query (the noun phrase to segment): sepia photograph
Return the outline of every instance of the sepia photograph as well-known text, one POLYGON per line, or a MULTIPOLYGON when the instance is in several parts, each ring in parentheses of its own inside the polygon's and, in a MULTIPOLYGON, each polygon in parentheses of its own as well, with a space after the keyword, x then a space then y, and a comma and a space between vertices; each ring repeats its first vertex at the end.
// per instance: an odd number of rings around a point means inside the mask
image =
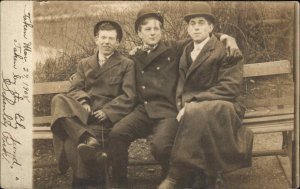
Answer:
POLYGON ((283 2, 267 1, 112 1, 26 1, 22 2, 4 1, 1 5, 1 188, 63 189, 274 189, 299 188, 299 3, 294 1, 283 2))

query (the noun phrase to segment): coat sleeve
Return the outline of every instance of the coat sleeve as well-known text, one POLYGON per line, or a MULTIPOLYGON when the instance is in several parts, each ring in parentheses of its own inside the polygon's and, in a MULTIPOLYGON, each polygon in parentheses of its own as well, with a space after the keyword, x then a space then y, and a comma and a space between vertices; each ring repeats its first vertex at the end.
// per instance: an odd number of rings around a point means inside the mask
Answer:
POLYGON ((135 71, 135 69, 133 61, 129 61, 126 68, 122 81, 122 93, 118 96, 108 103, 104 105, 102 109, 103 113, 104 111, 112 123, 114 123, 118 121, 131 112, 136 103, 137 99, 136 92, 135 71))
POLYGON ((91 103, 90 102, 90 97, 86 91, 85 90, 85 79, 86 79, 83 68, 83 62, 79 62, 78 64, 76 73, 72 76, 72 79, 70 79, 71 85, 69 89, 69 91, 67 95, 78 101, 82 103, 85 102, 91 103))
POLYGON ((223 100, 234 101, 240 94, 240 89, 243 76, 243 60, 238 60, 234 62, 229 63, 226 59, 226 55, 224 54, 223 58, 220 60, 219 64, 219 68, 218 72, 217 81, 215 85, 211 87, 204 91, 197 94, 191 98, 191 101, 217 100, 223 100))

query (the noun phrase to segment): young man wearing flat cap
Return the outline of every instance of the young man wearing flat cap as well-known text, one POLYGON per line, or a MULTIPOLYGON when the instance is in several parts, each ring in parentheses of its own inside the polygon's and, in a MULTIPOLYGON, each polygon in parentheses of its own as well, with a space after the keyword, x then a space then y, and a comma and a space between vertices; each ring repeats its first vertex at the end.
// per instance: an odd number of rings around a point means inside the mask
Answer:
POLYGON ((179 122, 179 126, 171 156, 171 167, 167 177, 158 188, 161 189, 174 189, 176 185, 177 181, 192 171, 197 173, 198 186, 194 186, 194 188, 205 189, 215 189, 218 184, 222 184, 221 173, 235 170, 241 168, 251 166, 251 154, 253 135, 251 131, 242 125, 242 121, 245 109, 243 105, 240 101, 240 85, 242 81, 243 70, 243 61, 229 62, 226 58, 226 52, 223 45, 216 38, 212 33, 215 21, 215 17, 211 12, 210 6, 206 3, 201 3, 201 5, 192 7, 188 10, 190 11, 184 18, 188 24, 188 33, 193 41, 186 45, 181 56, 179 64, 179 78, 176 95, 177 107, 179 111, 177 118, 179 122))
POLYGON ((66 172, 70 164, 73 171, 73 177, 72 188, 83 188, 89 185, 93 185, 100 184, 101 179, 99 167, 95 159, 98 150, 104 147, 104 138, 111 127, 126 115, 131 112, 136 102, 135 71, 133 61, 119 54, 116 50, 122 38, 123 33, 121 27, 117 22, 110 20, 104 20, 97 23, 94 28, 94 32, 95 42, 97 46, 97 52, 92 56, 84 59, 79 62, 77 68, 77 72, 72 76, 70 90, 66 95, 60 94, 53 98, 51 107, 53 119, 51 126, 53 137, 55 151, 61 172, 66 172))
MULTIPOLYGON (((109 135, 109 147, 112 163, 112 174, 113 186, 116 188, 127 188, 127 182, 128 149, 131 142, 139 138, 152 134, 151 146, 151 152, 156 160, 158 160, 162 167, 162 175, 165 176, 169 166, 169 158, 173 143, 178 127, 178 123, 176 119, 177 111, 175 99, 175 94, 178 75, 178 61, 184 45, 188 40, 181 42, 163 41, 161 40, 164 18, 156 11, 150 8, 144 8, 138 12, 135 24, 135 29, 138 35, 141 39, 143 43, 142 48, 138 50, 132 57, 135 63, 136 69, 136 79, 138 100, 138 104, 133 111, 113 127, 109 135)), ((232 46, 236 45, 235 41, 232 46)))

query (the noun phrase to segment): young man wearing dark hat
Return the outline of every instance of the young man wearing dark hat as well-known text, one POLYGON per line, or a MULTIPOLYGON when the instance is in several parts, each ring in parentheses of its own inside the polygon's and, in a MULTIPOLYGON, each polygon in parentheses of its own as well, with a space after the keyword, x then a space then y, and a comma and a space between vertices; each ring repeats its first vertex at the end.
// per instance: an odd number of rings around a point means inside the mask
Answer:
POLYGON ((104 20, 97 23, 94 28, 94 33, 95 41, 98 51, 92 56, 84 59, 79 62, 77 68, 77 72, 73 75, 69 92, 66 95, 60 94, 53 98, 51 107, 53 119, 51 127, 53 134, 55 152, 59 163, 59 168, 61 172, 66 172, 70 164, 73 171, 73 177, 72 188, 83 188, 90 184, 100 184, 101 177, 99 177, 100 171, 96 161, 96 155, 98 150, 104 147, 104 138, 111 127, 126 115, 131 112, 136 102, 135 72, 133 61, 119 54, 116 50, 122 38, 123 33, 121 27, 117 22, 109 20, 104 20))
POLYGON ((253 135, 251 131, 241 125, 244 113, 244 107, 240 100, 240 85, 242 81, 243 67, 243 60, 229 62, 226 58, 226 52, 223 46, 212 33, 215 21, 215 17, 211 12, 210 6, 206 3, 201 3, 201 5, 189 8, 189 14, 184 17, 188 25, 188 33, 193 41, 186 45, 181 56, 179 66, 179 78, 176 95, 177 107, 179 111, 177 118, 179 122, 179 126, 171 156, 171 167, 167 177, 158 188, 161 189, 174 189, 178 180, 184 177, 190 172, 197 172, 197 185, 193 188, 206 189, 215 189, 218 184, 222 184, 222 173, 235 170, 241 168, 251 166, 251 154, 253 135))
POLYGON ((173 143, 178 127, 178 123, 176 119, 177 111, 175 99, 175 94, 178 75, 178 61, 185 42, 162 41, 161 39, 163 24, 163 17, 156 11, 150 8, 144 8, 139 11, 135 24, 135 29, 138 35, 142 40, 143 44, 142 48, 138 50, 132 58, 134 60, 136 68, 136 79, 138 100, 138 104, 133 111, 113 127, 109 135, 109 147, 112 163, 112 177, 114 188, 127 188, 127 182, 128 149, 131 142, 139 138, 144 137, 152 133, 151 148, 151 152, 156 160, 158 160, 162 167, 162 176, 166 175, 169 165, 169 158, 173 143))

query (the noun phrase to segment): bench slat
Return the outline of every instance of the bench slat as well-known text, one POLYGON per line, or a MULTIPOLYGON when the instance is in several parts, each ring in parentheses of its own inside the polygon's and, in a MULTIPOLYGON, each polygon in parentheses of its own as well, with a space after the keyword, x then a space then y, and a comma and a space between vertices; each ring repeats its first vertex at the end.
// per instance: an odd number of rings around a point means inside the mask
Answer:
POLYGON ((36 117, 32 118, 34 119, 33 122, 34 120, 34 125, 49 124, 50 124, 52 120, 52 116, 38 116, 40 117, 36 117))
MULTIPOLYGON (((270 111, 266 110, 249 112, 246 112, 244 120, 244 124, 245 123, 257 122, 261 120, 266 121, 279 120, 284 118, 285 119, 293 119, 293 115, 294 111, 293 107, 289 106, 288 108, 271 110, 270 111), (264 119, 259 117, 270 117, 265 119, 264 119), (282 117, 277 117, 277 115, 280 116, 282 117)), ((53 116, 42 116, 40 117, 34 117, 34 125, 47 125, 51 123, 52 117, 53 116)))
POLYGON ((279 60, 281 61, 265 62, 263 63, 247 64, 244 65, 244 73, 243 77, 249 77, 264 76, 269 75, 284 74, 291 73, 291 66, 289 61, 287 60, 279 60))
POLYGON ((45 132, 34 132, 33 135, 33 139, 52 139, 53 137, 52 132, 50 132, 50 129, 48 132, 44 131, 45 132))
POLYGON ((277 106, 273 107, 268 107, 263 110, 247 111, 245 115, 245 118, 259 117, 268 116, 278 115, 293 114, 294 112, 294 107, 292 105, 288 105, 282 109, 278 109, 277 106))
MULTIPOLYGON (((272 123, 263 124, 265 123, 259 123, 248 125, 250 124, 245 124, 245 126, 246 126, 252 130, 254 134, 255 132, 256 134, 261 133, 268 133, 286 131, 293 131, 294 120, 288 120, 286 121, 284 121, 272 123)), ((52 137, 53 137, 49 127, 34 127, 33 135, 33 139, 52 139, 52 137)))
POLYGON ((243 124, 247 124, 260 123, 265 123, 270 122, 286 120, 292 120, 294 119, 294 115, 292 114, 288 114, 284 115, 278 115, 265 117, 251 118, 247 119, 243 119, 243 124))
POLYGON ((248 128, 252 130, 254 134, 256 134, 271 133, 276 132, 289 131, 293 131, 294 127, 293 129, 294 122, 292 121, 288 122, 284 122, 279 124, 270 124, 260 127, 262 126, 257 125, 251 126, 247 126, 248 128))
POLYGON ((38 83, 34 83, 33 88, 33 94, 36 95, 45 94, 49 94, 64 93, 68 91, 70 86, 70 82, 68 81, 57 81, 59 82, 54 82, 38 83))
POLYGON ((290 105, 294 104, 294 97, 292 96, 284 96, 286 97, 278 98, 274 98, 260 99, 250 98, 244 99, 244 104, 245 104, 247 108, 251 108, 262 107, 274 106, 281 105, 279 106, 286 105, 290 105))
MULTIPOLYGON (((243 69, 244 73, 243 77, 253 77, 271 75, 282 74, 291 73, 291 66, 289 61, 287 60, 279 60, 281 61, 276 61, 260 63, 246 64, 245 64, 243 69)), ((36 95, 47 94, 64 93, 68 91, 70 85, 70 81, 60 81, 56 82, 34 83, 33 90, 33 94, 36 95)))

